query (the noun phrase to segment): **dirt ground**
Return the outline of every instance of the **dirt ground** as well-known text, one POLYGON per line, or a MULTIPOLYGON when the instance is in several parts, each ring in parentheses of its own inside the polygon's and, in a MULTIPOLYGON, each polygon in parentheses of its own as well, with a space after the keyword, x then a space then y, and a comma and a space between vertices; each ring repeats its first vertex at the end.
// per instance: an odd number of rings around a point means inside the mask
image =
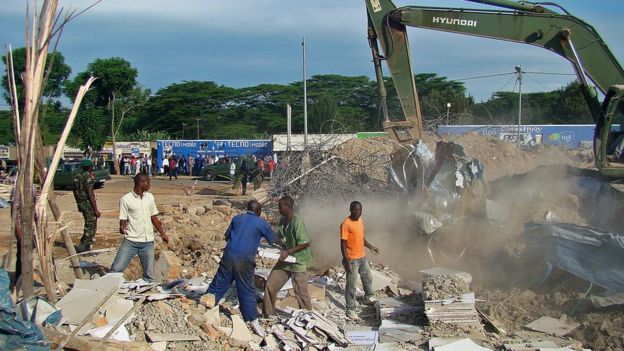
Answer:
MULTIPOLYGON (((186 196, 184 188, 192 187, 197 178, 181 176, 171 181, 167 177, 160 176, 152 178, 150 191, 154 194, 157 205, 162 212, 161 207, 166 209, 175 204, 198 205, 211 202, 217 198, 237 198, 244 199, 247 197, 234 195, 231 187, 227 181, 206 182, 201 180, 197 181, 192 196, 186 196)), ((97 231, 96 240, 93 249, 108 248, 119 243, 122 237, 118 233, 118 200, 133 188, 133 178, 122 176, 112 176, 111 180, 107 181, 104 187, 95 190, 97 204, 102 215, 97 224, 97 231)), ((84 222, 78 210, 71 190, 55 189, 55 195, 64 214, 65 223, 70 223, 68 229, 75 243, 79 243, 84 222)), ((9 209, 0 209, 0 256, 5 255, 11 242, 11 221, 9 209)), ((54 254, 60 258, 66 256, 66 251, 62 246, 62 239, 57 239, 58 247, 54 254)))

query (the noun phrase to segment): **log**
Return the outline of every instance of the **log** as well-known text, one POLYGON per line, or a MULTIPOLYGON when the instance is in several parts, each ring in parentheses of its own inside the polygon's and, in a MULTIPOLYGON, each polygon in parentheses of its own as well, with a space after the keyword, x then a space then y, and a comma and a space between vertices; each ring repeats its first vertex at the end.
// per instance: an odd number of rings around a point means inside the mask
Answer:
MULTIPOLYGON (((151 351, 152 349, 147 343, 141 342, 129 342, 110 340, 106 340, 101 343, 99 347, 99 351, 117 351, 121 350, 126 351, 151 351)), ((85 351, 89 351, 95 348, 102 339, 84 336, 74 336, 65 344, 64 349, 68 350, 85 351)), ((48 341, 53 349, 57 347, 65 340, 69 337, 69 334, 64 333, 48 327, 41 327, 48 341)))

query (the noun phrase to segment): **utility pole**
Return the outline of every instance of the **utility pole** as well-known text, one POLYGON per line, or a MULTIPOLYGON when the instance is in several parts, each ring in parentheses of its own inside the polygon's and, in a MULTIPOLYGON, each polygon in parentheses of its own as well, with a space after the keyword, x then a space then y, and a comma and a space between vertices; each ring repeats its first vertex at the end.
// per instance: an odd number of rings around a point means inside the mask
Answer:
POLYGON ((187 125, 186 123, 182 123, 183 130, 182 131, 182 140, 184 140, 185 132, 185 126, 187 125))
POLYGON ((200 118, 198 117, 196 118, 197 122, 197 134, 196 139, 199 140, 199 124, 200 118))
POLYGON ((447 109, 446 120, 446 125, 449 125, 450 117, 450 110, 451 104, 449 101, 446 105, 447 109))
POLYGON ((522 123, 522 74, 522 70, 521 66, 515 66, 515 70, 517 75, 517 79, 519 83, 519 97, 518 118, 518 122, 517 139, 518 147, 521 147, 521 134, 520 130, 522 123))
POLYGON ((303 60, 303 77, 304 99, 304 149, 307 149, 308 140, 307 111, 307 97, 306 74, 306 59, 305 40, 305 36, 302 40, 303 60))
POLYGON ((290 105, 291 104, 287 104, 287 143, 286 148, 287 152, 290 152, 291 148, 291 123, 292 109, 290 105))

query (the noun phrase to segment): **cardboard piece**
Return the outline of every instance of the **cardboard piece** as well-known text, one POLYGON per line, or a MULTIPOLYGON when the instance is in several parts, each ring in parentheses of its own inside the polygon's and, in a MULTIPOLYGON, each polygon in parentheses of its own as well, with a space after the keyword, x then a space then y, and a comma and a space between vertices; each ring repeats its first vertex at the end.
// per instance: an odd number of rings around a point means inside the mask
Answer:
POLYGON ((350 344, 359 345, 372 345, 377 344, 379 336, 377 331, 345 331, 345 335, 350 344))

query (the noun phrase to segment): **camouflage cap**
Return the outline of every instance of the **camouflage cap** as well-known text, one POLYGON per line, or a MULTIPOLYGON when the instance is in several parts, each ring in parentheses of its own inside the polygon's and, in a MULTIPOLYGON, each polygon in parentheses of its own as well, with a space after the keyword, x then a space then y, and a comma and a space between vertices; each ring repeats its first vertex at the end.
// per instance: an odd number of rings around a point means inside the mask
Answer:
POLYGON ((93 167, 94 165, 92 160, 88 159, 84 159, 81 163, 81 166, 84 167, 93 167))

